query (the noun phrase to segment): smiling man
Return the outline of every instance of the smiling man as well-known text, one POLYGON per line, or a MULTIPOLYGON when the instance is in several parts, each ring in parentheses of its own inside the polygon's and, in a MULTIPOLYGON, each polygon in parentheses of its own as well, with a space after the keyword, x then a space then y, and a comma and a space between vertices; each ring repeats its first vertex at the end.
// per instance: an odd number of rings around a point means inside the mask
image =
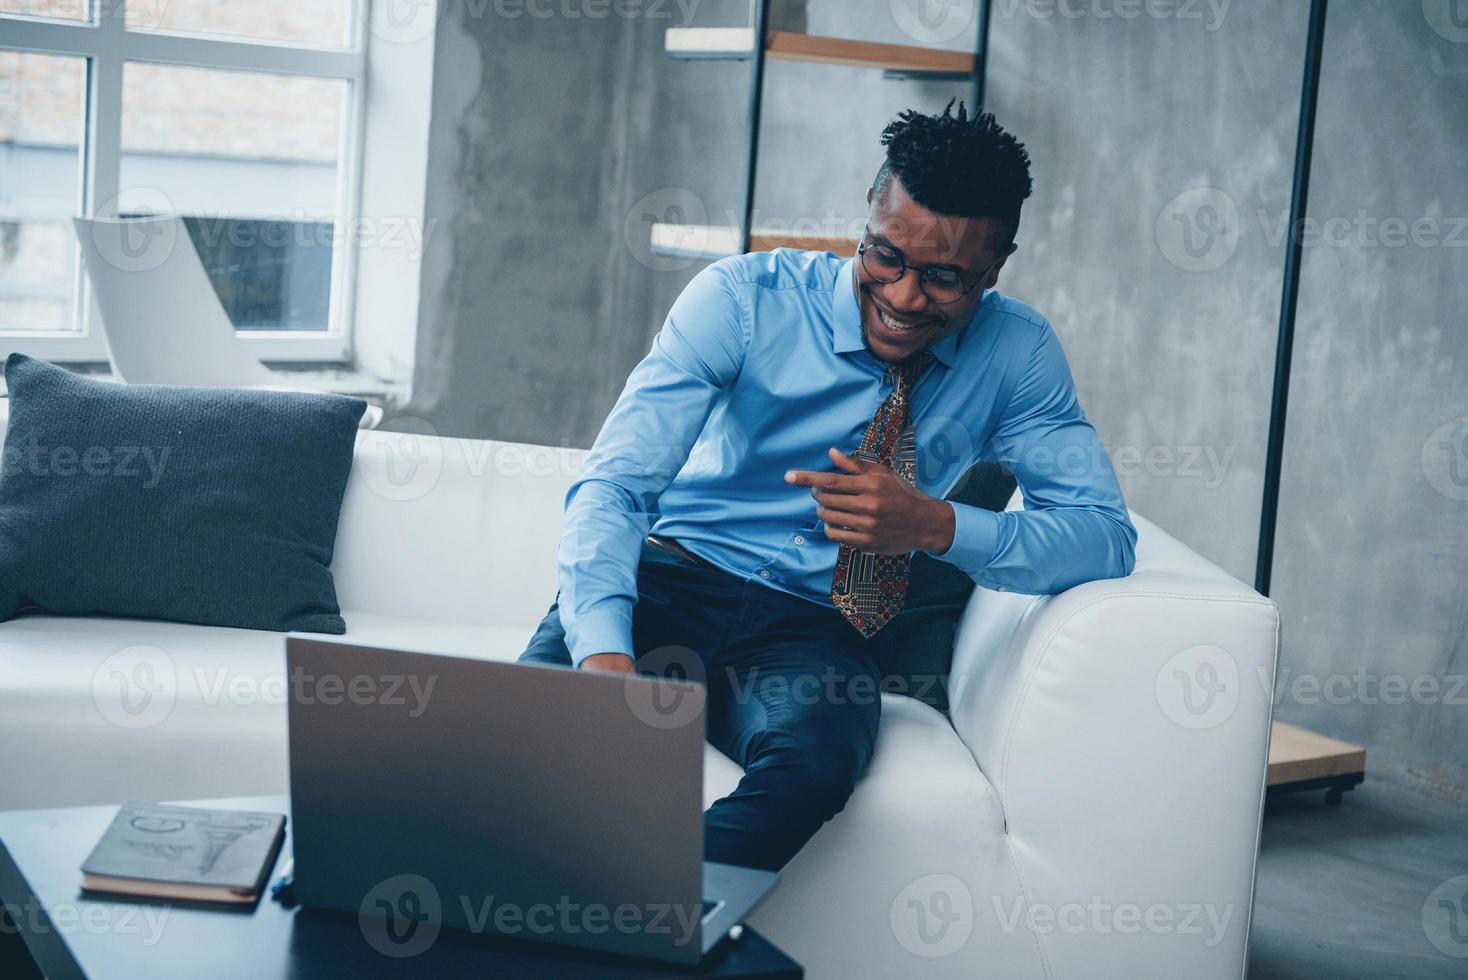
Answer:
POLYGON ((902 608, 914 551, 952 564, 986 587, 1041 595, 1132 572, 1136 536, 1107 457, 1080 406, 1059 340, 1040 314, 994 289, 1014 245, 1022 203, 1032 190, 1025 148, 985 113, 972 118, 950 106, 940 116, 905 112, 881 133, 888 155, 868 192, 868 222, 855 259, 784 249, 723 259, 697 275, 676 302, 648 355, 631 374, 567 500, 559 559, 561 590, 521 660, 621 672, 677 666, 706 679, 708 738, 746 770, 739 786, 705 813, 706 858, 777 870, 844 804, 874 751, 880 708, 873 639, 902 608), (999 459, 1015 472, 1026 510, 999 514, 943 500, 979 459, 999 459))

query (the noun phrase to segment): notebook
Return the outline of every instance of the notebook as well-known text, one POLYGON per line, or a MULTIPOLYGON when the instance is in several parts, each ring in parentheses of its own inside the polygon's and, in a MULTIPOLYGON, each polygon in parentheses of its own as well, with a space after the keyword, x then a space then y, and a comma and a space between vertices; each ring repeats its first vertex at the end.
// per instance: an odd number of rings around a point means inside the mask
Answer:
POLYGON ((83 889, 148 897, 243 904, 255 901, 261 892, 278 855, 284 836, 285 816, 271 813, 219 810, 131 802, 124 804, 82 867, 83 889))

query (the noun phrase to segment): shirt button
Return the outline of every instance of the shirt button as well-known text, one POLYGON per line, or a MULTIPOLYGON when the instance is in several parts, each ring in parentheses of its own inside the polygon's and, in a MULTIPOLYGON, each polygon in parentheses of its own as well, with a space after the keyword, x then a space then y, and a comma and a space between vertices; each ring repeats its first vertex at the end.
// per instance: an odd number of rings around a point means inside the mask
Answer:
POLYGON ((767 570, 761 570, 759 574, 762 579, 769 579, 771 575, 770 571, 766 569, 767 570))
POLYGON ((806 539, 800 535, 796 535, 793 540, 796 546, 802 546, 806 543, 806 539))

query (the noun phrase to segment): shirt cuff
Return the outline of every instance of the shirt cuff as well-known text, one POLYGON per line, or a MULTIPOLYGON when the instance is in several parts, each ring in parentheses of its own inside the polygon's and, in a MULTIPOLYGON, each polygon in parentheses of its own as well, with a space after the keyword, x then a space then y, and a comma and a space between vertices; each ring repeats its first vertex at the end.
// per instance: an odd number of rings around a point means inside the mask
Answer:
POLYGON ((989 567, 998 544, 1000 519, 1000 514, 981 508, 947 501, 954 511, 955 519, 953 541, 949 548, 941 553, 928 553, 933 557, 953 565, 973 578, 989 567))
POLYGON ((633 656, 632 633, 632 612, 630 603, 609 604, 604 603, 577 616, 573 629, 568 631, 568 647, 574 667, 579 668, 585 659, 598 654, 621 653, 633 656))

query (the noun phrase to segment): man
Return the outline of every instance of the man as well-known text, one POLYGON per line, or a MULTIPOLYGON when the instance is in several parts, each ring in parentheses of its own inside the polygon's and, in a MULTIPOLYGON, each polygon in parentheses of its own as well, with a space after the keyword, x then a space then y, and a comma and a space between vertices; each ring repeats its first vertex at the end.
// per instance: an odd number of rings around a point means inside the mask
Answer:
POLYGON ((868 193, 869 218, 856 258, 787 250, 725 258, 699 273, 676 301, 648 356, 634 369, 567 498, 559 560, 561 591, 521 660, 621 672, 679 656, 702 670, 708 685, 707 737, 746 770, 737 788, 705 813, 707 860, 779 869, 843 806, 872 754, 881 707, 871 640, 901 608, 913 551, 951 563, 986 587, 1042 595, 1133 570, 1135 533, 1107 458, 1078 403, 1065 357, 1050 325, 1032 309, 993 290, 1014 245, 1022 201, 1031 193, 1028 154, 989 114, 951 113, 952 103, 940 116, 905 112, 881 134, 888 155, 868 193), (979 458, 999 458, 1014 472, 1025 495, 1025 511, 999 514, 942 499, 979 458))

